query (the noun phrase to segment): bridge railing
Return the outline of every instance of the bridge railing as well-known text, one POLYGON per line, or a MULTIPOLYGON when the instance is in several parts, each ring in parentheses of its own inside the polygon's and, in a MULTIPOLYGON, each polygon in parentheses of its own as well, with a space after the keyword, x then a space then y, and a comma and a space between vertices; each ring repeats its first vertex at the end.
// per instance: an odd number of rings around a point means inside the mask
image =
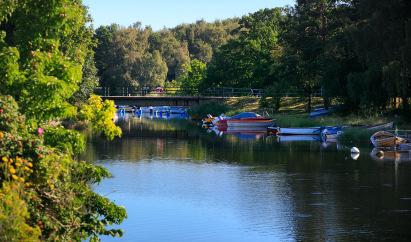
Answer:
POLYGON ((121 87, 114 89, 106 87, 99 87, 95 89, 95 93, 99 95, 106 96, 203 96, 226 97, 256 96, 261 97, 264 93, 264 89, 240 88, 223 87, 213 88, 208 88, 200 91, 196 89, 182 88, 168 87, 170 88, 143 88, 121 87))
MULTIPOLYGON (((171 87, 163 88, 149 88, 145 87, 141 88, 125 87, 118 87, 114 89, 107 87, 100 87, 95 90, 96 94, 104 96, 202 96, 225 97, 240 97, 247 96, 262 97, 265 93, 265 89, 244 88, 222 87, 218 87, 208 88, 200 91, 196 89, 182 88, 171 87)), ((276 93, 270 93, 270 97, 303 97, 308 96, 303 92, 280 92, 276 93)), ((322 97, 323 95, 321 91, 317 91, 310 96, 315 97, 322 97)))

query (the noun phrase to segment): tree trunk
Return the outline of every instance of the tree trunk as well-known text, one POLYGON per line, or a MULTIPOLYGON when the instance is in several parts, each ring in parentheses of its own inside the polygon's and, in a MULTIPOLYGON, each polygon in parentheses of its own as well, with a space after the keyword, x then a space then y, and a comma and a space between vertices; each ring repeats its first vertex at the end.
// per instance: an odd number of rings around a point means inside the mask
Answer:
POLYGON ((329 108, 331 104, 331 98, 327 97, 323 97, 323 100, 325 109, 329 109, 329 108))
POLYGON ((274 106, 276 112, 277 111, 280 109, 281 105, 281 97, 275 97, 275 108, 274 106))
POLYGON ((403 110, 407 111, 410 110, 409 98, 407 97, 402 97, 402 104, 403 110))
POLYGON ((311 111, 312 101, 312 97, 311 93, 308 97, 307 110, 308 113, 312 112, 311 111))

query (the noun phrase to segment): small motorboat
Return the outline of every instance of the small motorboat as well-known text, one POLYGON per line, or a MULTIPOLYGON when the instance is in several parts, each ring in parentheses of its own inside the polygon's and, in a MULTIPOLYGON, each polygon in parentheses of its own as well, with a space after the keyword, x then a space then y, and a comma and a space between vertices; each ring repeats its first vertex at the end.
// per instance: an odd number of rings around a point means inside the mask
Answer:
POLYGON ((280 135, 320 135, 322 130, 323 130, 323 127, 307 127, 305 128, 278 128, 278 130, 277 134, 280 135))
POLYGON ((321 138, 317 135, 293 135, 289 136, 278 136, 277 138, 278 142, 282 143, 291 142, 320 142, 321 140, 321 138))
POLYGON ((251 112, 245 112, 231 117, 227 119, 227 126, 230 127, 264 127, 266 128, 272 125, 273 125, 273 120, 269 118, 264 117, 258 114, 251 112))
POLYGON ((207 117, 202 119, 202 126, 208 128, 213 126, 213 120, 216 118, 214 117, 210 114, 208 114, 207 117))
POLYGON ((227 120, 231 117, 226 116, 223 114, 219 116, 214 118, 212 122, 213 126, 218 127, 227 127, 227 120))
POLYGON ((375 148, 381 148, 396 147, 400 145, 401 144, 407 143, 407 140, 389 132, 385 131, 379 131, 372 135, 370 139, 375 148))
POLYGON ((140 114, 145 113, 153 113, 153 109, 155 109, 151 106, 149 107, 141 107, 136 111, 139 112, 140 114))
POLYGON ((341 127, 325 127, 321 132, 321 138, 324 142, 331 141, 336 141, 338 138, 343 132, 341 127))
POLYGON ((313 118, 325 116, 330 114, 330 110, 323 108, 319 108, 317 109, 316 109, 309 114, 310 117, 313 118))
POLYGON ((183 107, 173 106, 168 108, 170 109, 169 110, 170 114, 185 114, 187 113, 187 109, 183 107))
POLYGON ((267 128, 267 133, 270 135, 277 135, 279 133, 279 129, 281 128, 277 127, 275 127, 271 126, 267 128))

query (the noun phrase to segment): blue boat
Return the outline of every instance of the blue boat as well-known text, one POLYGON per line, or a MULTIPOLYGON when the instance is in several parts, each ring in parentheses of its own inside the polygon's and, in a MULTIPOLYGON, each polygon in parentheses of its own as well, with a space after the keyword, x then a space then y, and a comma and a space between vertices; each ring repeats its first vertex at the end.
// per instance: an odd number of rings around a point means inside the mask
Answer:
POLYGON ((321 132, 321 139, 325 142, 335 140, 337 140, 338 136, 339 136, 343 133, 342 128, 343 127, 339 127, 335 126, 336 127, 331 126, 329 127, 324 127, 321 132))

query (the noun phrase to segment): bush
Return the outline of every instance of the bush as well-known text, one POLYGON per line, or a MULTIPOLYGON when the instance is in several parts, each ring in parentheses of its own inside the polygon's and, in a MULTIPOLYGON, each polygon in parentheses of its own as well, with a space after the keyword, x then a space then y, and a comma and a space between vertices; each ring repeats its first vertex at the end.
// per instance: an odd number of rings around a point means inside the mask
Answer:
POLYGON ((116 205, 93 191, 91 185, 99 182, 110 175, 106 169, 75 159, 73 155, 84 148, 84 141, 76 131, 66 130, 61 127, 53 128, 44 126, 44 133, 39 129, 30 129, 25 122, 25 118, 19 113, 17 103, 9 96, 0 96, 0 229, 0 241, 79 241, 89 238, 97 241, 100 234, 111 235, 122 235, 121 230, 107 229, 106 226, 115 223, 121 223, 126 216, 125 209, 116 205))
POLYGON ((210 101, 212 102, 207 102, 199 105, 193 106, 189 111, 190 116, 195 116, 204 117, 208 114, 210 114, 214 116, 217 116, 227 112, 229 108, 224 102, 210 101))

